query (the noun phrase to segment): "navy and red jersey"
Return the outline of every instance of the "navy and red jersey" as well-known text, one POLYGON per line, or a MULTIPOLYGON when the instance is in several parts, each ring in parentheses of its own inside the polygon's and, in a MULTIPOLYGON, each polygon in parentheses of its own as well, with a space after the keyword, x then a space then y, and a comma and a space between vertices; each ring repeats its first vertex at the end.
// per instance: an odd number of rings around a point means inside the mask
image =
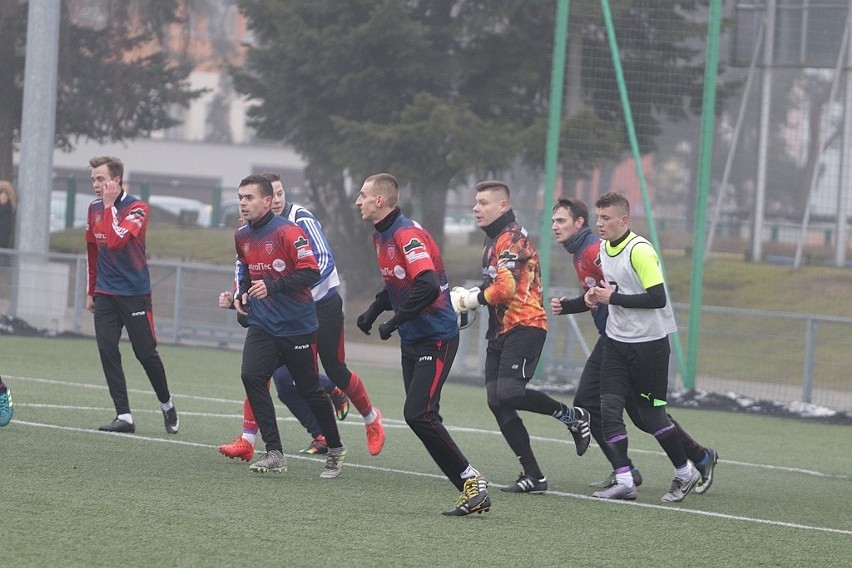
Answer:
MULTIPOLYGON (((273 216, 257 228, 246 223, 235 231, 235 244, 237 256, 237 267, 236 282, 245 282, 251 280, 275 280, 290 276, 300 270, 308 269, 319 270, 313 251, 305 233, 298 225, 280 216, 273 216)), ((310 286, 297 290, 288 290, 271 294, 262 299, 249 298, 248 305, 249 313, 248 324, 259 326, 272 335, 281 337, 310 334, 319 328, 310 286)))
POLYGON ((408 343, 426 339, 450 339, 459 333, 457 318, 450 301, 448 280, 440 250, 430 234, 417 223, 401 214, 388 228, 374 233, 374 240, 379 266, 392 307, 395 311, 406 302, 411 292, 415 278, 421 273, 428 270, 435 271, 440 287, 440 293, 436 300, 428 306, 414 319, 401 323, 398 329, 401 341, 408 343))
MULTIPOLYGON (((601 281, 603 277, 599 254, 601 242, 600 238, 590 232, 584 239, 573 256, 573 264, 581 286, 584 292, 601 281)), ((606 304, 598 304, 596 308, 592 310, 592 317, 600 333, 605 333, 608 310, 606 304)))
POLYGON ((85 238, 87 244, 88 272, 87 294, 91 295, 95 293, 108 295, 127 296, 147 295, 151 293, 150 279, 146 256, 145 241, 149 209, 146 203, 122 191, 112 208, 105 208, 102 199, 97 199, 89 205, 85 238))

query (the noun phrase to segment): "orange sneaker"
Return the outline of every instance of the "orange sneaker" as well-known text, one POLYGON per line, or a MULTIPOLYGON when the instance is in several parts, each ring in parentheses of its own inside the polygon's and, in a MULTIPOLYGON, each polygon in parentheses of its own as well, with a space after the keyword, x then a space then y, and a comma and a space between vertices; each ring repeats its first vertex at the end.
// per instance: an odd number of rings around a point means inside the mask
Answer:
POLYGON ((375 456, 381 452, 385 441, 385 434, 382 422, 382 417, 377 407, 374 407, 377 417, 375 421, 370 424, 365 424, 366 430, 367 444, 370 455, 375 456))
POLYGON ((238 458, 247 462, 253 458, 254 454, 254 446, 240 436, 231 443, 219 446, 219 452, 223 455, 231 459, 238 458))

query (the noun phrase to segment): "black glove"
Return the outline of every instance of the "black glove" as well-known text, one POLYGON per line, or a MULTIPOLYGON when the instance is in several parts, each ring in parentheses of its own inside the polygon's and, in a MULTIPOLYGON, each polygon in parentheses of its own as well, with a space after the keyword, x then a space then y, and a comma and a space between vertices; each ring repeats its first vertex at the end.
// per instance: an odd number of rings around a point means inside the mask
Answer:
POLYGON ((243 315, 238 312, 237 315, 237 320, 240 325, 245 328, 249 328, 248 315, 243 315))
POLYGON ((238 298, 241 302, 241 307, 244 312, 246 312, 246 316, 238 312, 237 313, 237 320, 240 325, 245 328, 249 328, 248 317, 248 312, 250 311, 250 307, 248 303, 248 296, 246 292, 244 292, 237 295, 232 303, 232 308, 236 308, 235 303, 238 298))
POLYGON ((396 322, 393 319, 384 323, 379 326, 379 333, 382 340, 387 340, 391 337, 392 333, 396 330, 398 326, 396 322))
POLYGON ((382 311, 373 304, 362 314, 357 319, 356 323, 359 329, 365 334, 369 335, 373 324, 382 311))

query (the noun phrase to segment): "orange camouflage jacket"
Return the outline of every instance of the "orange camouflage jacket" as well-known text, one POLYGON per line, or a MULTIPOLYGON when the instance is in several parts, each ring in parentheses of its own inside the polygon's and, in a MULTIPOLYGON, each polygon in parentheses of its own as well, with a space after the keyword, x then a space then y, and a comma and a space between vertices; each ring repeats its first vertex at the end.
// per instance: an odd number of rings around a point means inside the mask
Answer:
POLYGON ((482 260, 483 281, 482 290, 489 309, 489 326, 486 338, 493 339, 519 326, 536 327, 547 330, 547 318, 543 305, 540 264, 537 252, 524 228, 515 221, 514 212, 510 210, 487 228, 482 260))

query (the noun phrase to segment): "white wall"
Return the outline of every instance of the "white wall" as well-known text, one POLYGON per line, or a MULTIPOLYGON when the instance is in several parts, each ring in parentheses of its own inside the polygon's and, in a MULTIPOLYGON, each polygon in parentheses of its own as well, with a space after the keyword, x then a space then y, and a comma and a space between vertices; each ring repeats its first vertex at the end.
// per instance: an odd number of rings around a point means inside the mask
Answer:
POLYGON ((273 170, 293 169, 304 170, 305 161, 293 150, 284 146, 228 145, 178 141, 145 139, 124 143, 103 144, 92 142, 82 142, 70 153, 58 151, 54 153, 54 167, 88 169, 88 159, 94 156, 113 155, 122 159, 125 164, 125 177, 132 183, 134 169, 149 173, 176 174, 220 178, 223 188, 236 188, 242 178, 259 168, 273 170))

